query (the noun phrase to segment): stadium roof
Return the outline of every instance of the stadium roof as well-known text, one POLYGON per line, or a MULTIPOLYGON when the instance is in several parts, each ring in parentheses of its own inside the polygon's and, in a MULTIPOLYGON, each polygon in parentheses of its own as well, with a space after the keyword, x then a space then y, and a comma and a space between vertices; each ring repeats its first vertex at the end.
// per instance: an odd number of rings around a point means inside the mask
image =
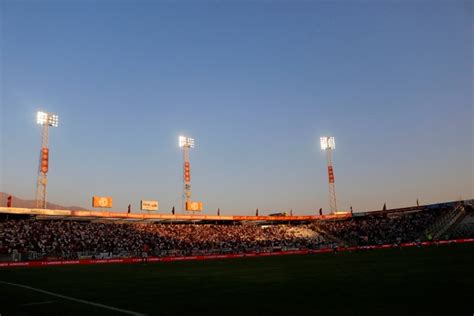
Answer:
POLYGON ((23 215, 36 216, 37 219, 57 219, 66 220, 116 222, 120 223, 127 222, 133 223, 134 222, 158 222, 162 223, 173 222, 178 222, 182 223, 191 222, 241 222, 264 223, 287 222, 307 222, 316 220, 339 219, 354 217, 385 215, 406 213, 441 207, 452 207, 459 203, 474 206, 474 199, 457 201, 395 209, 360 212, 352 214, 348 212, 338 212, 334 214, 318 216, 316 215, 291 216, 244 216, 238 215, 232 216, 204 215, 176 214, 178 215, 153 213, 145 214, 101 211, 79 210, 59 210, 28 208, 14 208, 0 207, 0 214, 23 215))
POLYGON ((297 222, 310 221, 323 219, 346 218, 352 216, 349 212, 330 215, 314 216, 316 215, 294 216, 235 216, 197 215, 179 214, 175 215, 167 214, 150 214, 126 213, 99 211, 56 210, 25 208, 12 208, 0 207, 0 214, 5 214, 28 215, 35 216, 39 219, 51 219, 95 221, 99 220, 103 221, 124 222, 179 222, 212 221, 238 221, 242 222, 246 221, 257 222, 286 222, 290 221, 297 222))

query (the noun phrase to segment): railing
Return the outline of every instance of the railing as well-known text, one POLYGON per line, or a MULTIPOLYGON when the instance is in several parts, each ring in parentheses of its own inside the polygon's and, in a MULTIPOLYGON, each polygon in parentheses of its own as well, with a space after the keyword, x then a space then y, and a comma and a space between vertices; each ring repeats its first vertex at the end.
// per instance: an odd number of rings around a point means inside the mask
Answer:
POLYGON ((437 239, 441 236, 454 224, 463 216, 467 213, 465 213, 464 205, 462 203, 458 203, 453 209, 449 211, 443 216, 425 230, 423 238, 427 238, 427 236, 431 236, 433 239, 437 239))
MULTIPOLYGON (((250 247, 228 248, 200 249, 175 249, 165 250, 155 249, 148 252, 149 256, 164 257, 201 256, 218 255, 243 254, 248 253, 266 253, 284 251, 315 249, 324 248, 327 244, 317 244, 308 246, 298 245, 291 245, 287 246, 277 245, 266 247, 250 247)), ((16 253, 16 257, 12 254, 5 254, 0 256, 0 262, 25 261, 36 261, 43 260, 47 261, 64 260, 95 259, 133 258, 138 258, 142 256, 142 251, 124 251, 112 252, 90 251, 55 253, 45 253, 29 251, 24 254, 16 253)))
MULTIPOLYGON (((14 258, 13 254, 0 254, 0 262, 13 262, 15 261, 14 258)), ((18 259, 17 261, 19 261, 18 259)))

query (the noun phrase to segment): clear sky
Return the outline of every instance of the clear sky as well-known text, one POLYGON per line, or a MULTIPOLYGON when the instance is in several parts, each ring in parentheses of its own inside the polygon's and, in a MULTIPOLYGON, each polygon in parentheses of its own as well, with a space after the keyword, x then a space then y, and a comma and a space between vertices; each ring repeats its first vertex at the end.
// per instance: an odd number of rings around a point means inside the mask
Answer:
POLYGON ((20 1, 2 0, 0 4, 1 34, 0 190, 25 198, 34 198, 41 128, 35 124, 35 114, 39 109, 57 113, 60 118, 60 127, 51 131, 48 197, 54 203, 90 207, 91 195, 108 195, 114 198, 114 210, 122 211, 130 202, 137 210, 140 199, 158 199, 164 212, 181 205, 182 156, 177 142, 180 133, 196 138, 196 148, 191 151, 193 198, 204 202, 207 215, 220 208, 223 214, 251 214, 258 207, 262 212, 293 209, 296 214, 307 214, 329 206, 325 155, 319 148, 319 136, 328 134, 336 137, 334 164, 339 209, 347 210, 351 204, 355 211, 380 209, 385 201, 388 208, 413 205, 418 197, 422 204, 473 197, 473 81, 472 37, 473 6, 471 1, 165 1, 20 1))

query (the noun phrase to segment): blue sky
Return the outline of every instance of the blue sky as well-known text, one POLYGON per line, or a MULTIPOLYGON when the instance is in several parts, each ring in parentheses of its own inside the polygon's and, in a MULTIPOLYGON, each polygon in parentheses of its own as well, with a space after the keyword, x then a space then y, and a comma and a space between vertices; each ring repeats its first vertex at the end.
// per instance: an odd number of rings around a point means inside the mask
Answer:
POLYGON ((333 156, 339 209, 378 210, 385 201, 389 207, 413 205, 417 198, 426 203, 473 197, 472 24, 473 5, 468 1, 355 1, 347 2, 303 1, 200 1, 196 2, 106 1, 1 1, 0 190, 25 198, 34 197, 41 128, 35 124, 35 111, 44 110, 59 114, 60 127, 51 131, 48 200, 62 204, 90 207, 91 195, 108 195, 114 197, 114 210, 121 211, 130 203, 137 209, 140 199, 158 199, 164 213, 181 203, 182 156, 176 140, 181 133, 196 138, 196 147, 191 153, 193 198, 204 202, 206 213, 212 214, 219 206, 224 214, 250 214, 258 207, 262 211, 293 209, 296 214, 307 214, 329 206, 325 155, 319 149, 319 135, 335 135, 337 148, 333 156))

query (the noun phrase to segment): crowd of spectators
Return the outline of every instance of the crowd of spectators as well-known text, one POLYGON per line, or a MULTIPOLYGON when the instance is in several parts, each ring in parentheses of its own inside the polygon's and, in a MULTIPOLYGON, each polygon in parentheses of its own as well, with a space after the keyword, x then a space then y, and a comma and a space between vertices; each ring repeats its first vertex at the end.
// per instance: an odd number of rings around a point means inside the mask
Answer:
POLYGON ((406 213, 399 214, 395 213, 391 214, 379 214, 370 216, 358 217, 354 217, 346 220, 322 221, 315 224, 320 230, 327 232, 330 237, 331 236, 343 243, 350 245, 364 246, 369 245, 392 244, 397 244, 409 242, 415 242, 430 238, 430 236, 425 235, 427 228, 437 220, 447 210, 443 209, 418 211, 406 214, 406 213))
POLYGON ((317 247, 323 243, 323 239, 315 232, 307 234, 308 229, 304 226, 273 225, 269 226, 245 225, 185 224, 154 224, 122 223, 124 224, 53 220, 17 219, 0 222, 0 254, 15 252, 24 253, 33 252, 47 256, 66 258, 74 258, 79 253, 107 253, 118 255, 127 253, 133 255, 141 252, 145 245, 154 255, 175 253, 173 254, 187 255, 199 252, 211 252, 215 253, 252 251, 263 249, 311 248, 317 247))
MULTIPOLYGON (((49 257, 73 259, 89 254, 93 256, 105 253, 111 256, 121 257, 139 255, 145 247, 150 254, 159 256, 172 255, 185 255, 274 251, 289 249, 312 249, 333 246, 362 246, 384 244, 396 244, 429 240, 428 228, 446 213, 449 209, 440 208, 428 210, 418 210, 402 213, 391 213, 387 212, 364 216, 354 216, 346 219, 322 220, 307 225, 269 225, 265 226, 248 224, 192 224, 130 223, 97 222, 66 220, 49 220, 32 218, 24 219, 11 219, 0 221, 0 257, 12 254, 35 254, 34 259, 49 257)), ((473 221, 466 224, 472 234, 473 221)), ((461 237, 456 230, 456 237, 461 237)))

